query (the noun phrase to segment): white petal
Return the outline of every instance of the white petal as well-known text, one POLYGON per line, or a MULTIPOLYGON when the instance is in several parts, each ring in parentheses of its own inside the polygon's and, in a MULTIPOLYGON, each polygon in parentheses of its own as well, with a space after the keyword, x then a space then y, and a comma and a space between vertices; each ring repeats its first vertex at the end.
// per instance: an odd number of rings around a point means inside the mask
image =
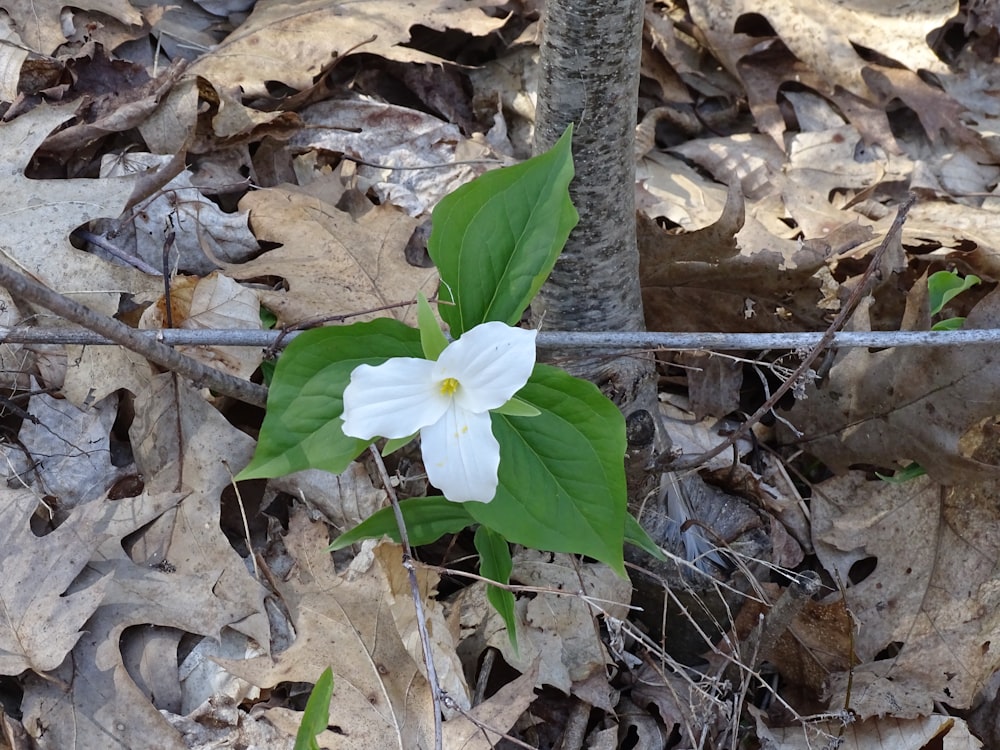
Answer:
POLYGON ((436 362, 435 379, 454 378, 461 384, 454 397, 459 407, 475 412, 483 412, 502 406, 527 382, 535 363, 535 343, 536 331, 514 328, 500 322, 488 322, 472 328, 445 349, 436 362))
POLYGON ((421 430, 422 454, 428 478, 448 499, 457 502, 490 502, 496 494, 500 456, 500 447, 492 432, 489 412, 475 413, 452 406, 439 421, 421 430))
POLYGON ((434 362, 416 358, 391 358, 379 366, 360 365, 352 371, 350 382, 344 392, 343 432, 348 436, 369 439, 377 437, 400 438, 413 434, 422 428, 439 420, 448 408, 452 400, 443 395, 433 379, 434 362))

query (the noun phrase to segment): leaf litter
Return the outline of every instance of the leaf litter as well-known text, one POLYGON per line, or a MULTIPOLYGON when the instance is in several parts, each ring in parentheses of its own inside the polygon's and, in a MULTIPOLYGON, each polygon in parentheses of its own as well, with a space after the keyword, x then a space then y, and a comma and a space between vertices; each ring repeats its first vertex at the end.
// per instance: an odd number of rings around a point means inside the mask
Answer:
MULTIPOLYGON (((670 480, 643 518, 666 516, 664 543, 676 562, 657 570, 660 600, 648 600, 613 576, 599 565, 523 550, 514 556, 521 639, 515 652, 479 583, 420 567, 436 663, 455 708, 445 721, 445 747, 493 747, 506 732, 535 747, 555 746, 577 700, 596 709, 579 747, 618 747, 622 742, 681 747, 725 746, 752 725, 761 746, 922 748, 934 736, 948 747, 995 747, 997 686, 996 400, 990 346, 837 351, 736 452, 738 463, 716 459, 691 478, 670 480), (781 567, 820 571, 826 589, 761 647, 760 636, 790 587, 781 567), (928 476, 897 485, 877 479, 914 461, 928 476), (772 673, 778 687, 750 706, 742 700, 772 673), (692 646, 670 622, 696 624, 692 646)), ((418 260, 422 221, 442 195, 476 175, 528 154, 533 123, 538 3, 197 1, 171 8, 115 2, 3 4, 0 88, 5 262, 100 312, 146 327, 261 329, 261 307, 282 325, 413 313, 395 305, 435 291, 437 275, 418 260)), ((314 472, 232 488, 231 478, 250 458, 258 417, 117 347, 4 344, 3 606, 0 650, 6 736, 43 748, 291 746, 308 688, 328 663, 336 675, 330 723, 320 745, 428 746, 429 694, 396 547, 385 544, 327 555, 329 533, 352 526, 384 501, 360 462, 338 479, 314 472)), ((938 269, 978 274, 985 283, 949 303, 968 328, 996 328, 998 150, 995 59, 1000 17, 976 0, 852 4, 696 1, 646 3, 637 181, 644 304, 649 330, 743 332, 823 330, 857 284, 907 191, 920 198, 851 325, 859 330, 927 330, 926 277, 938 269)), ((745 352, 717 356, 662 354, 663 411, 678 455, 695 455, 716 444, 796 367, 795 353, 745 352)), ((246 379, 261 365, 261 351, 203 346, 189 354, 246 379)), ((5 326, 60 327, 49 313, 4 294, 0 306, 5 326)), ((421 557, 461 571, 471 543, 461 536, 422 551, 421 557)), ((419 457, 404 453, 395 467, 403 494, 421 494, 419 457)))

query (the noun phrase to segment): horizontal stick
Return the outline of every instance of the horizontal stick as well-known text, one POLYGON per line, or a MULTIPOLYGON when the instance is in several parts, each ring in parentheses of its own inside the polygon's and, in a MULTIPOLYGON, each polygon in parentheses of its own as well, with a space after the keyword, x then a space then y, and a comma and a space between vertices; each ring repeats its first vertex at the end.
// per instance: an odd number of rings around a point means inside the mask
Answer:
MULTIPOLYGON (((793 350, 815 346, 823 338, 824 332, 768 333, 720 333, 704 332, 682 333, 656 332, 575 332, 543 331, 538 334, 537 345, 540 349, 580 349, 612 352, 654 350, 793 350)), ((834 335, 831 346, 837 348, 853 348, 860 347, 881 348, 927 346, 957 346, 1000 342, 1000 329, 965 329, 952 331, 839 332, 834 335)), ((168 329, 146 330, 128 329, 135 335, 167 345, 238 346, 265 348, 272 346, 280 335, 278 331, 223 329, 168 329)), ((0 343, 104 345, 117 343, 109 338, 90 330, 74 328, 0 327, 0 343)), ((294 331, 285 337, 285 344, 301 333, 294 331)))

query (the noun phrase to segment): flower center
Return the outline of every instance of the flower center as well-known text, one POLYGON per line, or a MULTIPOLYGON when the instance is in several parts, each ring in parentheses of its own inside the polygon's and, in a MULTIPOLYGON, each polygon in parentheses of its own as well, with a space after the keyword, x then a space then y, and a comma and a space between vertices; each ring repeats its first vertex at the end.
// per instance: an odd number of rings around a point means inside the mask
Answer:
POLYGON ((446 396, 451 396, 455 393, 459 386, 459 382, 454 378, 444 378, 440 385, 441 393, 446 396))

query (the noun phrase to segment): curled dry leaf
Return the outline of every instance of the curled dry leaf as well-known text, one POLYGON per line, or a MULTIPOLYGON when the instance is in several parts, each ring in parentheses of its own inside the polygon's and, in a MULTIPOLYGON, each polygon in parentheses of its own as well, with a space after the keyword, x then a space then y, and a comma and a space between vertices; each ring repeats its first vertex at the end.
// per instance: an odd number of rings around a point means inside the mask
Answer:
MULTIPOLYGON (((171 322, 174 328, 191 329, 261 330, 258 295, 226 276, 214 272, 205 278, 179 276, 171 281, 171 322)), ((177 347, 185 354, 210 366, 240 378, 249 379, 262 361, 262 350, 249 347, 203 346, 199 347, 177 347)), ((140 320, 140 328, 153 329, 167 328, 165 301, 162 296, 156 304, 147 309, 140 320)))

